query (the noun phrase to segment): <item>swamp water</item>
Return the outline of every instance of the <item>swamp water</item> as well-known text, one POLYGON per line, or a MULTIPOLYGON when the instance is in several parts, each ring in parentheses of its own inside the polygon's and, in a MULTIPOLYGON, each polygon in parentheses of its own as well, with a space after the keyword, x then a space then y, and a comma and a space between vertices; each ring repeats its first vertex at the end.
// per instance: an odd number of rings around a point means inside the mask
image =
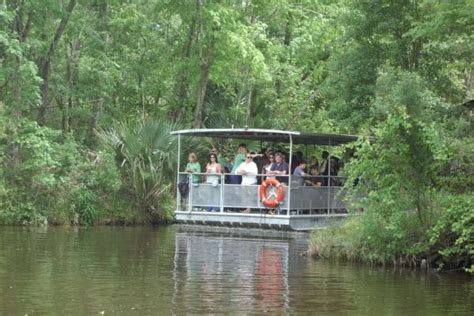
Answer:
POLYGON ((123 228, 97 227, 89 229, 61 228, 34 228, 0 227, 0 315, 71 314, 97 315, 102 314, 153 315, 184 314, 259 314, 263 312, 279 314, 422 315, 472 315, 474 311, 474 278, 463 274, 429 274, 401 269, 357 266, 319 261, 301 255, 308 248, 308 235, 242 230, 214 230, 201 227, 174 226, 163 228, 149 228, 145 227, 123 228))

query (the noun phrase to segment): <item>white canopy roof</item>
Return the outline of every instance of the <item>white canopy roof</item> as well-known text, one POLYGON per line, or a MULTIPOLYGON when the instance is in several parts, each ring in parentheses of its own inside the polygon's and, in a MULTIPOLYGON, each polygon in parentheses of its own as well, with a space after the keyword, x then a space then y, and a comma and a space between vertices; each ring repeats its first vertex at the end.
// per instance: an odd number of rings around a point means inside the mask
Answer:
POLYGON ((337 134, 315 133, 266 129, 240 128, 232 128, 230 129, 190 129, 174 131, 170 134, 178 135, 200 137, 235 139, 256 140, 263 141, 289 143, 291 139, 294 144, 306 144, 329 145, 339 145, 351 142, 357 140, 358 136, 353 135, 337 134))

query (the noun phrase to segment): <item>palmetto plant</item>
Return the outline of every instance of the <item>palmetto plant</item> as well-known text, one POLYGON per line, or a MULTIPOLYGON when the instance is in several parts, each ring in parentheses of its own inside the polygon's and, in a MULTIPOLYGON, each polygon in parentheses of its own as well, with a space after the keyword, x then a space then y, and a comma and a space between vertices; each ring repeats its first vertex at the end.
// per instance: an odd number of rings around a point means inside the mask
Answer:
POLYGON ((176 129, 176 125, 164 120, 144 120, 137 123, 122 122, 118 123, 112 128, 98 132, 99 138, 104 145, 110 149, 116 152, 118 164, 124 175, 124 181, 130 185, 137 203, 148 211, 155 210, 155 207, 159 206, 159 202, 164 193, 169 192, 172 186, 177 152, 177 137, 170 134, 170 132, 176 129))

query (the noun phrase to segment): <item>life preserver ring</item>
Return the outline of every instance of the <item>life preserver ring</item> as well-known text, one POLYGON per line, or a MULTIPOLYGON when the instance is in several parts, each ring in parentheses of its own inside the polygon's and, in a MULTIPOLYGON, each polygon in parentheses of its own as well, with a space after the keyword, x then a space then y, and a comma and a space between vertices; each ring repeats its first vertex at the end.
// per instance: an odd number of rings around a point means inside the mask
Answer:
POLYGON ((275 208, 280 204, 281 204, 284 198, 284 188, 282 184, 277 180, 274 178, 268 178, 260 185, 259 192, 259 196, 264 206, 268 208, 275 208), (272 186, 276 188, 276 197, 273 193, 273 195, 269 197, 268 198, 266 193, 269 186, 272 186))

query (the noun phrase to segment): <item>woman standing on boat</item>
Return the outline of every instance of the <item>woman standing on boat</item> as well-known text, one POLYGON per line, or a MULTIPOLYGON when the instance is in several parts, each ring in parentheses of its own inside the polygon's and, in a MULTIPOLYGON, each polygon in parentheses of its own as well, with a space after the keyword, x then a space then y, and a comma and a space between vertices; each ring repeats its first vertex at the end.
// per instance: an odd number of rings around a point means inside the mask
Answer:
MULTIPOLYGON (((270 174, 270 172, 271 168, 275 161, 274 159, 274 155, 272 151, 268 151, 267 150, 266 155, 267 160, 262 169, 262 174, 267 175, 265 174, 270 174)), ((262 181, 263 181, 270 177, 265 176, 261 177, 263 178, 262 181)))
MULTIPOLYGON (((220 178, 221 170, 221 166, 217 161, 217 154, 213 153, 212 152, 209 156, 209 161, 206 166, 206 184, 210 184, 216 189, 214 190, 218 190, 217 186, 218 188, 220 178)), ((212 212, 217 212, 218 208, 215 206, 211 207, 207 207, 206 210, 212 212)), ((215 194, 217 193, 212 193, 215 194)))
POLYGON ((184 171, 194 175, 192 175, 191 179, 192 177, 191 183, 196 184, 200 183, 200 177, 199 173, 201 173, 201 166, 199 162, 197 161, 197 157, 195 153, 190 153, 188 156, 188 162, 184 171))
POLYGON ((219 182, 220 177, 219 175, 221 172, 221 166, 217 161, 217 156, 214 152, 209 155, 209 161, 206 166, 206 173, 210 175, 206 175, 206 183, 211 184, 214 186, 217 186, 219 182))

